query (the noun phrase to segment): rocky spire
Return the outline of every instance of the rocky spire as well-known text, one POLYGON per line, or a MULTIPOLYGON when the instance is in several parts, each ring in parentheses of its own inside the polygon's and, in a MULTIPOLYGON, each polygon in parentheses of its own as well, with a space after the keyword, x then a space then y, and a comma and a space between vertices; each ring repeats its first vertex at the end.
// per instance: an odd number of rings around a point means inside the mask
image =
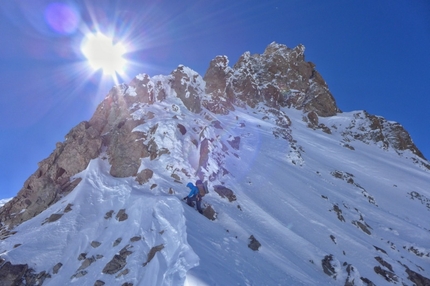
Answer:
MULTIPOLYGON (((261 102, 273 107, 290 106, 306 112, 314 111, 320 116, 331 116, 340 112, 333 97, 330 92, 326 83, 315 69, 315 65, 304 60, 304 48, 303 44, 291 49, 284 45, 273 42, 266 49, 263 54, 252 55, 248 52, 243 54, 232 68, 228 68, 228 58, 218 56, 212 61, 204 77, 207 83, 206 93, 213 95, 212 100, 216 103, 223 104, 226 110, 231 109, 233 105, 254 107, 261 102)), ((209 109, 214 105, 206 104, 209 109)))

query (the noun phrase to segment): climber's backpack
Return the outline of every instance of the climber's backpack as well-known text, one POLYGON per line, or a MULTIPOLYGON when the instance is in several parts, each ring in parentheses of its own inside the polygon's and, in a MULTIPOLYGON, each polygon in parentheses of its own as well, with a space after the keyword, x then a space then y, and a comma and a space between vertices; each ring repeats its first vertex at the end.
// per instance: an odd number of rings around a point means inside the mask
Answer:
POLYGON ((200 197, 206 196, 204 195, 208 193, 207 182, 203 183, 201 180, 197 180, 196 183, 196 187, 198 188, 200 197))

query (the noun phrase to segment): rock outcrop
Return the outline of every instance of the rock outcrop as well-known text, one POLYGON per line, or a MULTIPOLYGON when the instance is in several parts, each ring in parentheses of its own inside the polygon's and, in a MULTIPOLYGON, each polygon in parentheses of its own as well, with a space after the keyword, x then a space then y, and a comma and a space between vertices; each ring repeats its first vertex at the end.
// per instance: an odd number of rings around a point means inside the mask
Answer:
POLYGON ((126 263, 127 258, 132 252, 129 250, 127 250, 131 247, 128 245, 125 247, 108 262, 104 268, 103 267, 102 273, 107 274, 115 274, 121 270, 126 266, 127 262, 126 263))
POLYGON ((304 45, 299 45, 293 49, 273 42, 266 49, 263 54, 252 55, 248 52, 244 53, 232 69, 228 65, 228 59, 224 56, 219 56, 212 60, 204 78, 206 85, 206 93, 211 95, 211 100, 203 101, 203 105, 211 111, 224 114, 233 109, 234 105, 255 107, 258 103, 262 102, 271 107, 291 106, 308 113, 314 111, 320 116, 329 116, 334 115, 340 111, 336 105, 335 100, 329 91, 328 86, 316 70, 314 63, 304 61, 304 45))
POLYGON ((252 234, 249 238, 249 242, 248 247, 254 251, 258 251, 261 246, 261 244, 252 234))
POLYGON ((5 227, 11 228, 37 215, 69 193, 80 181, 80 179, 72 179, 73 176, 86 168, 91 159, 96 158, 100 153, 102 145, 102 140, 99 130, 93 126, 88 122, 81 122, 68 133, 64 142, 58 143, 53 153, 46 159, 39 163, 39 167, 34 174, 29 177, 24 184, 23 188, 19 191, 16 197, 3 206, 0 210, 0 223, 5 227))
POLYGON ((226 198, 231 202, 236 200, 236 196, 235 196, 233 191, 230 189, 224 186, 220 185, 215 185, 214 187, 214 191, 219 194, 222 198, 226 198))
POLYGON ((42 285, 45 279, 49 278, 51 275, 43 271, 39 273, 35 273, 33 269, 29 268, 27 264, 17 264, 15 265, 9 262, 5 262, 2 266, 0 262, 0 285, 42 285))
POLYGON ((362 141, 366 143, 373 142, 381 144, 382 148, 387 149, 391 147, 399 152, 409 150, 414 154, 423 159, 425 159, 423 155, 413 142, 408 132, 397 122, 391 122, 379 116, 372 115, 365 111, 354 113, 354 119, 350 124, 343 132, 344 137, 348 140, 354 139, 362 141))

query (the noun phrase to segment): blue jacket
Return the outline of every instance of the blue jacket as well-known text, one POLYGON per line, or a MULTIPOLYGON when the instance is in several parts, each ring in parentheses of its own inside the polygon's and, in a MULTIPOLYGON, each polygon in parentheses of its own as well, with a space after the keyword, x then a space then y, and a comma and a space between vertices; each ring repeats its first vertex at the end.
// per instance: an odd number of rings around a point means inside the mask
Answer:
POLYGON ((189 187, 191 191, 190 192, 188 196, 189 197, 191 198, 192 197, 198 194, 199 192, 198 188, 196 186, 195 187, 193 183, 189 182, 187 185, 188 189, 189 187))

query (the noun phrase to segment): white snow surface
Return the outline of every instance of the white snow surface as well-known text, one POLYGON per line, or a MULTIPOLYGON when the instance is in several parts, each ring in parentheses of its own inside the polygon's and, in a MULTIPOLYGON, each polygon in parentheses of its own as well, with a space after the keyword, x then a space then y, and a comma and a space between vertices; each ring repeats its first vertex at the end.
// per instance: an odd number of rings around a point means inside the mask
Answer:
POLYGON ((0 207, 1 207, 5 204, 10 200, 12 199, 10 198, 6 198, 8 199, 0 199, 0 207))
MULTIPOLYGON (((408 279, 402 264, 426 277, 430 277, 430 222, 429 218, 430 186, 430 173, 408 158, 416 156, 407 151, 400 154, 392 149, 384 150, 377 145, 351 140, 347 143, 355 149, 344 147, 342 134, 334 129, 332 134, 308 128, 301 111, 286 108, 281 109, 291 120, 289 132, 294 142, 273 135, 278 128, 273 117, 261 106, 255 109, 238 109, 225 116, 211 114, 206 109, 200 114, 191 113, 175 99, 166 98, 166 102, 143 106, 133 114, 135 118, 150 111, 156 114, 154 118, 137 127, 135 131, 147 132, 155 123, 159 124, 155 139, 158 146, 168 148, 171 152, 155 160, 143 159, 141 169, 150 168, 155 173, 148 183, 140 185, 132 178, 115 179, 109 175, 109 164, 105 153, 91 161, 86 170, 76 176, 83 179, 70 194, 34 218, 19 225, 16 234, 0 242, 0 257, 15 264, 26 263, 37 272, 46 271, 52 274, 43 285, 94 285, 95 280, 102 280, 108 285, 121 285, 127 281, 137 285, 344 285, 347 278, 346 264, 354 266, 349 277, 358 285, 365 285, 359 277, 365 277, 377 285, 386 285, 387 281, 373 270, 375 266, 383 267, 374 257, 380 257, 391 265, 405 285, 413 285, 408 279), (210 221, 181 200, 190 191, 184 186, 190 181, 194 183, 199 151, 190 140, 203 137, 215 139, 210 147, 213 154, 220 154, 221 142, 229 149, 223 153, 224 168, 229 172, 209 183, 209 194, 205 195, 203 205, 210 204, 218 214, 216 220, 210 221), (109 261, 125 247, 132 252, 127 258, 128 274, 103 274, 102 270, 109 261), (212 188, 216 185, 224 185, 234 191, 237 200, 232 202, 220 197, 212 188), (338 272, 335 279, 324 273, 321 263, 325 256, 333 255, 332 267, 338 272), (144 267, 150 248, 163 244, 164 248, 144 267), (81 252, 95 259, 88 267, 82 268, 83 260, 77 260, 81 252), (258 251, 251 250, 248 245, 251 234, 262 244, 258 251), (181 182, 175 182, 171 176, 172 170, 188 170, 189 177, 180 172, 181 182), (188 130, 184 136, 179 132, 173 119, 174 114, 188 130), (226 142, 240 136, 240 146, 238 151, 226 142), (208 114, 221 123, 222 129, 214 127, 207 119, 208 114), (129 217, 121 222, 115 217, 122 208, 129 217), (53 214, 63 214, 59 220, 49 223, 45 221, 53 214), (51 271, 59 261, 63 264, 57 275, 51 271), (357 221, 367 226, 370 234, 366 233, 357 225, 357 221), (344 219, 340 220, 333 206, 338 206, 344 219), (421 199, 412 198, 411 192, 419 193, 421 199), (104 218, 110 210, 114 212, 111 218, 104 218), (97 247, 91 246, 92 241, 102 243, 97 247), (411 248, 425 254, 419 257, 411 248), (142 237, 137 241, 130 241, 135 237, 142 237), (335 171, 344 178, 335 177, 335 171), (64 212, 69 204, 72 210, 64 212), (114 246, 120 237, 120 243, 114 246)), ((319 119, 328 126, 345 124, 353 119, 353 112, 319 119)), ((210 158, 210 173, 217 169, 215 158, 210 158)))

